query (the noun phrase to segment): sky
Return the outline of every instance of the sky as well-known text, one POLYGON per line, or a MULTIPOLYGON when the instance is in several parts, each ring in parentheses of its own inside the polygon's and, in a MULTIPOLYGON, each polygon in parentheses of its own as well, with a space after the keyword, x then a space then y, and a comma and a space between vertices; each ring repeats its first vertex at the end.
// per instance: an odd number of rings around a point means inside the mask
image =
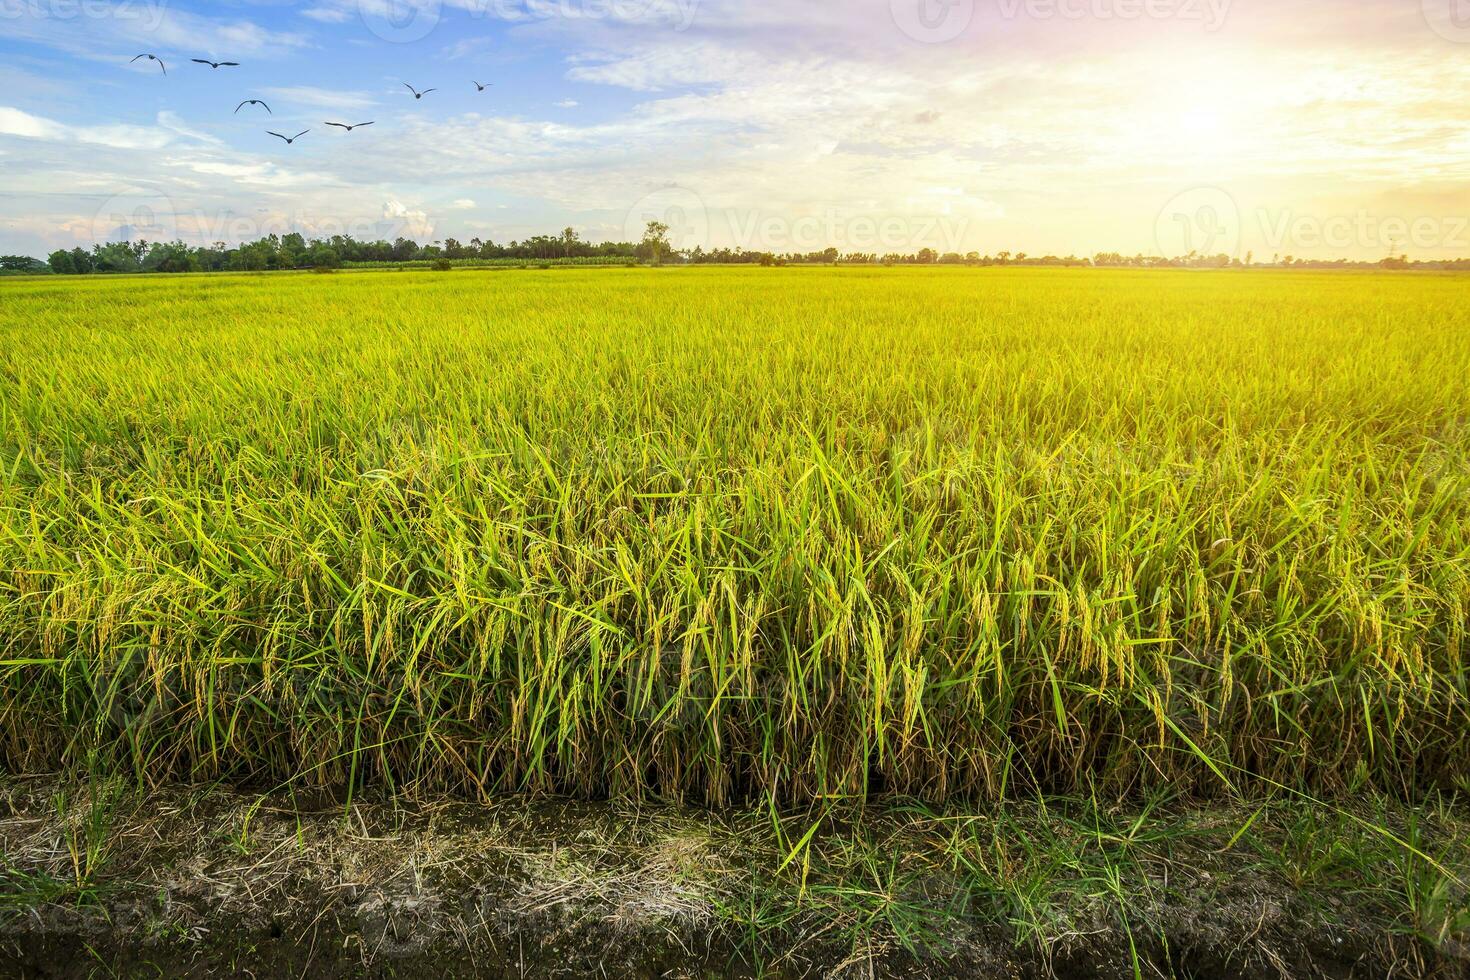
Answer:
POLYGON ((1470 256, 1470 0, 215 0, 0 0, 0 253, 33 253, 127 237, 237 243, 271 233, 507 241, 572 227, 586 240, 636 240, 649 219, 668 222, 675 247, 867 252, 1188 253, 1361 259, 1470 256), (240 67, 212 69, 189 59, 240 61, 240 67), (310 131, 290 146, 268 134, 310 131), (374 122, 350 133, 323 124, 374 122))

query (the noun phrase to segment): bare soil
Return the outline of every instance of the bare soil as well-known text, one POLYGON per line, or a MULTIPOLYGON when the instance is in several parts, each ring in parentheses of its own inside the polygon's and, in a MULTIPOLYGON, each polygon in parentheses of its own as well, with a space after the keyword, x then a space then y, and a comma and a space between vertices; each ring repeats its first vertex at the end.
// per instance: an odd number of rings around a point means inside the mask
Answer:
MULTIPOLYGON (((1394 932, 1350 904, 1307 901, 1297 889, 1254 872, 1232 878, 1228 856, 1209 870, 1171 854, 1148 871, 1170 881, 1156 907, 1135 910, 1148 929, 1124 927, 1120 916, 1080 898, 1051 921, 1067 924, 1044 936, 983 905, 956 910, 966 891, 920 834, 882 837, 893 867, 923 868, 875 905, 873 883, 779 865, 784 848, 758 820, 724 820, 704 812, 563 802, 415 805, 248 795, 219 788, 122 793, 23 779, 6 785, 0 803, 0 975, 29 977, 569 977, 654 978, 850 976, 1020 978, 1470 977, 1470 950, 1456 940, 1435 944, 1394 932)), ((834 821, 828 834, 852 833, 834 821)))

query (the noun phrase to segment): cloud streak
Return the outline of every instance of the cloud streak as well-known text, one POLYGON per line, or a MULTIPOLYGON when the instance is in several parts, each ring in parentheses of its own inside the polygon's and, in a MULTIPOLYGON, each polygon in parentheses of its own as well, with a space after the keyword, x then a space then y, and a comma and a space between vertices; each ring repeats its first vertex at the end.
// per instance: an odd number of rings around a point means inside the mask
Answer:
POLYGON ((310 107, 343 110, 353 110, 369 108, 377 104, 377 100, 365 92, 337 91, 309 86, 266 87, 263 91, 267 98, 310 107))

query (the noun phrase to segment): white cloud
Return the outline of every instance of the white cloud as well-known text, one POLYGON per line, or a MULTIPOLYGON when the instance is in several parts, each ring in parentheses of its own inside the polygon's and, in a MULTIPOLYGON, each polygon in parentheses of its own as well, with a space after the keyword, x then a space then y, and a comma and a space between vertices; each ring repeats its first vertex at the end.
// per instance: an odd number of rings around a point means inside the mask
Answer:
POLYGON ((644 43, 630 51, 619 53, 609 51, 572 57, 568 77, 575 81, 611 85, 644 92, 654 92, 678 86, 728 84, 761 77, 762 73, 779 67, 774 61, 755 50, 739 50, 718 42, 690 40, 680 44, 644 43))
POLYGON ((139 51, 151 51, 166 56, 169 51, 187 51, 199 54, 276 58, 306 46, 308 40, 301 34, 268 30, 246 19, 221 19, 188 12, 161 0, 131 0, 124 2, 94 0, 85 5, 85 16, 53 16, 51 10, 68 6, 79 11, 84 5, 59 5, 21 2, 6 5, 13 10, 0 18, 4 35, 10 39, 39 44, 83 58, 124 63, 139 51))
POLYGON ((558 108, 575 108, 580 104, 577 100, 567 99, 553 103, 554 106, 558 108))
POLYGON ((175 113, 170 111, 160 111, 157 117, 157 121, 160 127, 185 138, 203 143, 216 144, 222 144, 221 140, 214 136, 202 132, 191 127, 175 113))
POLYGON ((383 203, 382 214, 383 219, 399 227, 402 235, 422 240, 433 236, 434 225, 424 209, 411 209, 395 199, 389 199, 383 203))
POLYGON ((31 114, 15 108, 0 106, 0 134, 53 142, 72 142, 99 145, 117 149, 161 149, 182 139, 203 142, 219 142, 183 125, 175 114, 168 112, 159 112, 157 127, 115 124, 96 126, 71 125, 31 114))
POLYGON ((302 15, 319 22, 336 24, 348 21, 352 18, 352 14, 344 9, 318 6, 308 8, 302 11, 302 15))
POLYGON ((444 49, 443 53, 445 57, 451 60, 457 60, 482 51, 495 45, 496 41, 493 37, 485 36, 472 36, 458 40, 444 49))
POLYGON ((67 128, 61 124, 9 107, 0 107, 0 134, 25 137, 32 139, 56 140, 67 138, 67 128))
POLYGON ((269 87, 263 90, 266 97, 313 107, 342 110, 367 108, 376 104, 376 100, 366 93, 355 91, 337 91, 310 86, 269 87))

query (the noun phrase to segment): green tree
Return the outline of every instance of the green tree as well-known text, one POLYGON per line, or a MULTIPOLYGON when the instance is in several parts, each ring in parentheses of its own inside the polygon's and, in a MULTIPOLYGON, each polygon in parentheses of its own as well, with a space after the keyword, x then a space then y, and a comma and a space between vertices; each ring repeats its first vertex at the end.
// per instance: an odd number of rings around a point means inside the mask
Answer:
POLYGON ((414 241, 399 236, 391 246, 391 260, 397 262, 413 260, 419 253, 419 245, 414 241))
POLYGON ((306 261, 315 270, 328 270, 340 268, 342 262, 340 255, 336 250, 324 242, 313 242, 306 256, 306 261))
POLYGON ((290 255, 290 264, 285 266, 289 268, 303 265, 308 251, 308 245, 300 233, 293 232, 284 236, 281 241, 281 251, 290 255))
POLYGON ((235 271, 263 271, 267 266, 266 252, 261 243, 256 243, 248 245, 243 245, 232 252, 228 267, 235 271))
POLYGON ((650 262, 655 265, 661 265, 665 256, 672 252, 668 239, 670 228, 668 224, 657 221, 648 221, 642 241, 638 248, 638 257, 650 262))
POLYGON ((169 243, 153 243, 143 261, 143 268, 149 271, 168 273, 194 272, 199 270, 198 262, 188 246, 180 240, 169 243))
POLYGON ((108 244, 94 246, 93 255, 93 266, 95 271, 105 273, 126 273, 141 271, 140 257, 134 245, 130 243, 107 243, 108 244))

